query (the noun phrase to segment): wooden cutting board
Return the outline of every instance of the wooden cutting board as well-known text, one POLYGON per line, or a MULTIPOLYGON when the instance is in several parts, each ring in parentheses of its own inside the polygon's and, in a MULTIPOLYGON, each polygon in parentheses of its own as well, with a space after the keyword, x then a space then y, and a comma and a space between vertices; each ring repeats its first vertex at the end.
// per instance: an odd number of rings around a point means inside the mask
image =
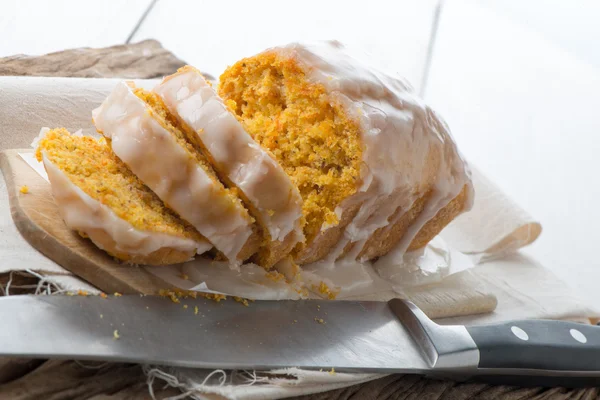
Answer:
MULTIPOLYGON (((160 289, 173 288, 170 284, 145 271, 143 267, 135 267, 119 263, 85 239, 67 228, 60 216, 51 194, 50 185, 20 157, 18 153, 31 153, 31 150, 6 150, 0 153, 0 165, 6 181, 12 217, 20 233, 31 245, 47 257, 71 272, 107 293, 119 292, 126 294, 157 294, 160 289), (25 184, 29 190, 25 195, 20 190, 25 184)), ((481 290, 467 289, 449 289, 433 285, 427 288, 414 289, 406 293, 406 297, 413 301, 431 317, 436 318, 492 312, 496 306, 496 299, 494 295, 481 290)))
POLYGON ((0 153, 0 166, 5 177, 12 217, 19 231, 30 244, 44 255, 74 274, 82 278, 106 293, 153 294, 162 289, 172 287, 170 285, 141 268, 117 263, 114 259, 94 246, 91 241, 84 239, 76 233, 68 229, 61 218, 52 196, 50 185, 17 154, 20 153, 32 153, 32 150, 7 150, 0 153), (20 193, 20 188, 25 185, 30 189, 27 194, 20 193))

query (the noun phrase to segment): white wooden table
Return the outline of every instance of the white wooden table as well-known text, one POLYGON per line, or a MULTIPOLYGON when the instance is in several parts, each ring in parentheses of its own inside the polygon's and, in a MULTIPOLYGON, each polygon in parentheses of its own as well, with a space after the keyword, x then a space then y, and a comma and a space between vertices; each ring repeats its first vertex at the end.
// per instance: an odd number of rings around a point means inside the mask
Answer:
POLYGON ((95 47, 153 38, 186 61, 213 75, 218 75, 229 63, 270 46, 297 40, 337 39, 370 52, 375 63, 406 76, 447 121, 464 154, 522 206, 542 222, 544 231, 538 242, 525 250, 578 290, 589 301, 600 305, 600 246, 596 242, 600 220, 600 120, 597 116, 600 105, 600 26, 595 23, 600 7, 595 0, 580 0, 567 8, 563 2, 534 0, 524 3, 517 0, 447 0, 443 6, 429 64, 428 54, 437 0, 394 1, 372 0, 366 2, 303 0, 287 10, 283 3, 263 0, 235 2, 180 0, 89 1, 65 0, 50 3, 30 0, 3 0, 0 10, 0 57, 17 53, 38 54, 79 46, 95 47), (149 13, 138 28, 138 24, 149 7, 149 13))

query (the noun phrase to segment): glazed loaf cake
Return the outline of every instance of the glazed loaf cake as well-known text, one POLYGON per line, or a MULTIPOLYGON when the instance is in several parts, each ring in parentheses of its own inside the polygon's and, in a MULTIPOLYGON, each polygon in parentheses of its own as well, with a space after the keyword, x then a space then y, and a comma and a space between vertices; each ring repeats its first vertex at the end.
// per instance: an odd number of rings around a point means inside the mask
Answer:
POLYGON ((161 200, 164 207, 191 228, 196 238, 214 248, 214 254, 235 264, 248 260, 269 269, 282 260, 302 265, 319 261, 354 260, 373 260, 386 255, 402 256, 406 251, 422 248, 459 214, 470 209, 473 199, 473 189, 468 168, 442 119, 418 97, 406 82, 370 67, 357 60, 338 42, 325 42, 312 45, 296 44, 271 49, 232 64, 221 76, 218 89, 214 89, 196 68, 188 66, 167 77, 150 92, 122 82, 92 115, 97 128, 106 137, 115 157, 161 200))
POLYGON ((454 218, 472 206, 473 190, 468 167, 458 151, 447 127, 441 118, 418 98, 406 82, 368 67, 349 55, 340 43, 328 42, 309 46, 296 44, 270 49, 260 54, 239 61, 225 71, 220 78, 219 93, 253 139, 280 163, 302 196, 305 242, 298 244, 292 252, 296 261, 303 264, 327 258, 332 261, 344 256, 366 260, 374 259, 394 250, 398 253, 423 247, 454 218))

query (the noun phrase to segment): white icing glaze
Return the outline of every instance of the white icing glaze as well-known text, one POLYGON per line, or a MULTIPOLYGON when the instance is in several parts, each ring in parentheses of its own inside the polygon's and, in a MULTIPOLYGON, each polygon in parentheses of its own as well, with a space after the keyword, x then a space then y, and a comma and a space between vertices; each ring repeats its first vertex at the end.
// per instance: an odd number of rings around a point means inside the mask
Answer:
POLYGON ((112 139, 112 148, 115 154, 151 189, 170 207, 191 224, 230 260, 234 260, 252 233, 252 221, 244 207, 227 195, 225 188, 218 182, 214 181, 204 167, 197 162, 157 120, 146 103, 135 95, 131 86, 121 81, 98 109, 93 110, 93 117, 96 127, 107 137, 112 139))
POLYGON ((62 218, 67 226, 71 229, 85 233, 100 248, 113 254, 117 252, 122 253, 145 256, 163 248, 170 248, 189 254, 190 259, 196 254, 201 254, 213 247, 207 242, 199 242, 189 239, 158 232, 141 231, 119 217, 107 206, 92 198, 76 185, 55 165, 43 153, 43 162, 51 184, 52 193, 62 218))
MULTIPOLYGON (((473 193, 468 166, 459 153, 447 127, 440 117, 416 96, 409 84, 400 79, 378 71, 353 58, 339 42, 323 42, 309 45, 295 43, 284 47, 267 50, 279 52, 282 56, 295 58, 304 69, 309 80, 324 85, 334 101, 341 103, 350 114, 359 120, 362 128, 363 162, 361 169, 361 185, 356 193, 343 201, 339 208, 344 209, 353 204, 361 204, 359 212, 345 229, 343 238, 328 256, 331 261, 337 259, 348 242, 356 243, 348 257, 356 257, 369 237, 379 228, 391 225, 390 217, 400 208, 399 218, 410 209, 416 199, 426 193, 429 188, 433 190, 423 211, 405 234, 394 252, 394 259, 403 254, 421 227, 457 196, 466 184, 469 188, 468 199, 465 210, 471 207, 473 193)), ((331 226, 323 226, 323 231, 331 226)))
POLYGON ((272 240, 282 241, 291 233, 295 233, 295 242, 303 241, 304 237, 300 225, 302 201, 300 194, 280 165, 252 139, 235 117, 227 109, 223 102, 198 71, 191 68, 185 68, 166 78, 154 89, 163 99, 166 105, 196 132, 213 159, 217 168, 225 174, 246 196, 260 215, 257 216, 268 230, 272 240))

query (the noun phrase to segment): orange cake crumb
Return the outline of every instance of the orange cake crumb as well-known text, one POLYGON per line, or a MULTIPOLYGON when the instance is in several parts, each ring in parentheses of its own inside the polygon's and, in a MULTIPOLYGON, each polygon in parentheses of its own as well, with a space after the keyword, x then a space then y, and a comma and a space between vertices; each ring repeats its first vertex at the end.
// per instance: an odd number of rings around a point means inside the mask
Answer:
POLYGON ((160 289, 159 291, 159 295, 162 297, 166 297, 170 299, 172 302, 176 303, 180 303, 179 297, 177 295, 174 291, 165 289, 160 289))
POLYGON ((20 192, 24 194, 28 194, 29 192, 29 187, 27 185, 23 185, 22 187, 21 185, 20 192))
POLYGON ((221 294, 203 293, 199 293, 201 296, 214 301, 216 302, 220 302, 222 300, 226 300, 227 298, 227 296, 221 294))
POLYGON ((340 291, 336 292, 333 291, 322 281, 319 286, 319 292, 324 295, 326 295, 328 299, 333 300, 336 298, 340 291))
POLYGON ((265 276, 269 279, 275 282, 279 282, 285 279, 285 276, 279 272, 275 270, 271 270, 273 271, 268 272, 265 276))
POLYGON ((249 306, 249 304, 248 300, 240 297, 235 296, 233 297, 235 301, 241 303, 245 306, 249 306))
MULTIPOLYGON (((169 298, 172 302, 176 303, 180 303, 180 298, 196 298, 199 296, 218 302, 227 298, 225 295, 220 294, 204 293, 192 291, 185 291, 177 289, 173 290, 169 289, 159 289, 159 296, 169 298)), ((188 308, 185 305, 184 308, 188 308)))

